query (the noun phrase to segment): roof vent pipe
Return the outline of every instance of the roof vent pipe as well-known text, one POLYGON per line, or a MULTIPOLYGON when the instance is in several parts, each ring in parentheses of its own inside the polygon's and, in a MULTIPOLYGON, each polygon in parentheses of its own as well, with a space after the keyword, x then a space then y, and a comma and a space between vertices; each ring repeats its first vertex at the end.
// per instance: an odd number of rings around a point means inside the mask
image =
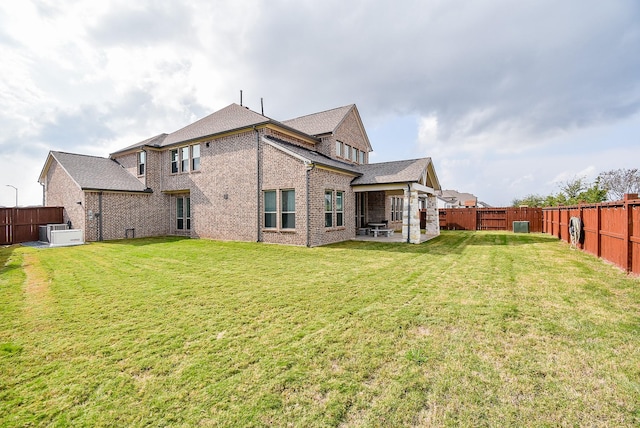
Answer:
POLYGON ((244 105, 243 104, 243 92, 244 91, 240 90, 240 106, 244 105))
POLYGON ((261 96, 261 113, 263 117, 264 115, 264 108, 263 99, 261 96))

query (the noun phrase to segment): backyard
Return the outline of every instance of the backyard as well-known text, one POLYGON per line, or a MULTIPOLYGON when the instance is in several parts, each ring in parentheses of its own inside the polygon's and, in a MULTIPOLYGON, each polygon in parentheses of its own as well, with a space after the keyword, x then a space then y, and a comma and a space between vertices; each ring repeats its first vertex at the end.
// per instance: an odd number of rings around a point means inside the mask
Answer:
POLYGON ((351 242, 315 248, 172 238, 123 240, 47 250, 16 246, 0 248, 0 426, 499 426, 640 426, 640 280, 547 235, 500 232, 443 232, 441 236, 422 245, 351 242))

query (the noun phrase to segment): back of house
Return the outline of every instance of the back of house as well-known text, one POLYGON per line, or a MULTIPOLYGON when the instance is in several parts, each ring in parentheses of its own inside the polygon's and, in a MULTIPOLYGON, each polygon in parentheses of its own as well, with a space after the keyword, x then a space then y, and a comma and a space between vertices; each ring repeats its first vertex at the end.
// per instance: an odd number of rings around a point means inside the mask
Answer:
POLYGON ((352 239, 360 228, 371 222, 384 221, 390 228, 401 230, 409 242, 415 242, 416 230, 419 236, 419 209, 429 210, 429 232, 438 234, 436 192, 440 187, 431 158, 369 164, 372 148, 356 106, 349 105, 280 122, 236 104, 232 104, 170 134, 162 133, 113 153, 107 158, 51 151, 38 179, 43 186, 45 206, 63 206, 65 219, 84 232, 86 242, 137 237, 174 235, 203 238, 314 246, 352 239))

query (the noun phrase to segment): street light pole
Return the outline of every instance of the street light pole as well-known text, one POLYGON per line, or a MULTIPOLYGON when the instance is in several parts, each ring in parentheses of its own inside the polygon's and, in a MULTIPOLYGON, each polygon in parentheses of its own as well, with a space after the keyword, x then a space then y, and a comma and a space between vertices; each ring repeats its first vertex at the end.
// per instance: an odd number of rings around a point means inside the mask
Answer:
POLYGON ((16 209, 18 206, 18 188, 12 185, 5 185, 8 187, 12 187, 15 191, 15 203, 16 209))

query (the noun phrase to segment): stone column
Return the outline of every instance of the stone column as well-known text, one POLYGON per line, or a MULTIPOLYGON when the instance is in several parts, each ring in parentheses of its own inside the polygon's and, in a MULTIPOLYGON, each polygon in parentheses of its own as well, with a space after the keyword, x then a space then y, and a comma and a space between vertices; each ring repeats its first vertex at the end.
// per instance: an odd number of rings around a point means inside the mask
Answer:
POLYGON ((435 195, 430 195, 427 197, 426 210, 427 210, 426 217, 426 233, 430 235, 436 235, 436 236, 440 234, 439 217, 439 211, 437 205, 437 199, 435 195))
POLYGON ((404 189, 403 216, 402 236, 405 243, 408 239, 409 243, 420 244, 420 222, 419 205, 418 192, 414 190, 404 189))

